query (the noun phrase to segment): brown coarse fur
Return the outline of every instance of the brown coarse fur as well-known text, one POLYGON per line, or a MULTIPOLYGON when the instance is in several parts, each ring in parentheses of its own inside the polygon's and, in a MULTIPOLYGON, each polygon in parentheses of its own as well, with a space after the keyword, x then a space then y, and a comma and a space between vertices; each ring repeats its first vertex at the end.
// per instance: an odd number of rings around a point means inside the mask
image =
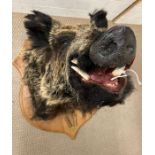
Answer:
POLYGON ((25 70, 24 80, 28 85, 31 93, 33 97, 33 105, 38 109, 46 108, 45 109, 42 115, 47 115, 48 118, 52 118, 60 113, 67 112, 72 112, 76 109, 82 109, 82 104, 77 102, 77 97, 75 97, 74 90, 70 86, 67 79, 66 68, 67 70, 66 63, 66 58, 68 53, 77 49, 82 52, 91 42, 90 37, 92 33, 90 25, 78 25, 77 27, 67 26, 62 25, 58 22, 54 20, 52 30, 50 31, 49 42, 50 46, 39 48, 35 48, 25 52, 24 57, 24 61, 26 65, 25 70), (56 41, 57 37, 62 34, 68 33, 69 32, 76 33, 76 35, 80 37, 80 39, 76 39, 73 44, 74 46, 71 45, 67 47, 68 52, 59 52, 59 45, 56 41))
MULTIPOLYGON (((26 15, 25 27, 27 30, 28 37, 32 44, 32 49, 26 51, 23 58, 25 65, 25 73, 23 79, 28 86, 32 97, 33 105, 35 109, 35 113, 34 118, 51 119, 58 115, 62 113, 70 112, 74 112, 75 108, 81 110, 83 113, 87 111, 91 112, 94 109, 99 107, 104 103, 111 106, 114 105, 114 101, 119 103, 119 97, 116 95, 108 93, 97 86, 93 85, 89 86, 81 83, 78 76, 74 74, 70 67, 70 60, 78 55, 79 55, 79 60, 81 67, 86 67, 83 63, 87 62, 82 58, 86 57, 91 45, 95 42, 99 35, 103 34, 107 29, 107 25, 106 12, 102 10, 101 11, 90 14, 91 20, 90 24, 86 25, 79 25, 75 26, 67 25, 63 25, 59 22, 53 19, 47 15, 37 11, 33 11, 33 14, 26 15), (91 90, 87 94, 87 91, 92 88, 92 93, 96 93, 96 100, 92 100, 91 90), (107 103, 102 100, 106 97, 108 98, 107 103), (109 97, 114 98, 110 103, 109 97), (100 18, 101 18, 103 22, 99 22, 100 18), (101 95, 105 93, 105 96, 101 95), (101 96, 101 100, 97 101, 99 100, 101 96), (101 101, 101 103, 97 102, 101 101)), ((130 85, 128 85, 128 86, 130 90, 130 85)))

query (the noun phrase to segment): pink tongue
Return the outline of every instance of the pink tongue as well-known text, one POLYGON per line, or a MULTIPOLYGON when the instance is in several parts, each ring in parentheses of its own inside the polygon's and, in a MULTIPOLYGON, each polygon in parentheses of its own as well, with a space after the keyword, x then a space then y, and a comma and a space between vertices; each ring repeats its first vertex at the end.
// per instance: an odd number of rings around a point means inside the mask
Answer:
POLYGON ((97 83, 105 85, 109 84, 114 86, 115 84, 115 87, 118 83, 118 81, 116 80, 112 81, 111 78, 113 77, 110 70, 108 71, 106 71, 102 69, 97 69, 89 73, 91 80, 95 81, 97 83))

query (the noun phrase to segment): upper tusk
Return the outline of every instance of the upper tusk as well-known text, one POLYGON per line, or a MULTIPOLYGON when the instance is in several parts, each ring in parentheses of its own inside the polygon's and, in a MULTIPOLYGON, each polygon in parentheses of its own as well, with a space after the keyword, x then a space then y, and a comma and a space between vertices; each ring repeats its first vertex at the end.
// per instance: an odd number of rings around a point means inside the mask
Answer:
POLYGON ((119 76, 123 74, 125 74, 126 70, 125 72, 125 66, 124 66, 120 68, 116 68, 112 73, 113 76, 119 76))
POLYGON ((76 58, 71 60, 72 63, 77 65, 78 64, 78 60, 76 58))
POLYGON ((77 67, 75 66, 71 66, 71 68, 81 76, 86 80, 89 80, 90 78, 90 76, 86 73, 77 67))

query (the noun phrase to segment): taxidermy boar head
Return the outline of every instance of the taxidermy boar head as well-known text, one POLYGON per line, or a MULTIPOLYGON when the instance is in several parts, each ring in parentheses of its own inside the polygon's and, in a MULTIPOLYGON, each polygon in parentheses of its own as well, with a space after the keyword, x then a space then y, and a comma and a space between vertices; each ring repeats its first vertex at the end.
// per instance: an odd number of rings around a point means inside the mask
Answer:
POLYGON ((108 29, 108 22, 106 17, 107 13, 103 9, 89 14, 90 18, 90 24, 73 26, 69 25, 63 25, 49 16, 43 13, 34 10, 33 13, 27 15, 24 24, 27 31, 28 37, 32 44, 32 48, 24 53, 25 72, 24 79, 29 88, 32 97, 32 101, 35 111, 35 118, 47 119, 51 119, 62 113, 72 112, 77 109, 83 112, 90 112, 94 109, 106 106, 113 106, 118 103, 122 103, 126 97, 130 94, 133 89, 133 85, 129 76, 125 76, 125 70, 130 67, 135 57, 136 43, 134 32, 129 27, 121 25, 122 26, 115 26, 108 29))

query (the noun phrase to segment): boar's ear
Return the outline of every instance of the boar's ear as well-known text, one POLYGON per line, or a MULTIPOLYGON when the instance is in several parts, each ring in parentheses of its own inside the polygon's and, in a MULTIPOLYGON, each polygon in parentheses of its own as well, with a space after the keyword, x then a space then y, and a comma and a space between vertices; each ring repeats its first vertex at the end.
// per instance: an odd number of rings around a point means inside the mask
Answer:
POLYGON ((92 13, 93 14, 89 13, 90 19, 92 24, 98 28, 107 28, 108 26, 108 22, 106 17, 107 13, 106 11, 102 10, 96 10, 92 13))
POLYGON ((26 20, 24 21, 24 25, 27 31, 27 33, 28 37, 32 43, 32 47, 34 48, 38 47, 42 47, 48 45, 49 32, 50 32, 52 25, 52 18, 49 16, 45 14, 38 11, 33 11, 33 13, 26 16, 25 17, 26 20))

